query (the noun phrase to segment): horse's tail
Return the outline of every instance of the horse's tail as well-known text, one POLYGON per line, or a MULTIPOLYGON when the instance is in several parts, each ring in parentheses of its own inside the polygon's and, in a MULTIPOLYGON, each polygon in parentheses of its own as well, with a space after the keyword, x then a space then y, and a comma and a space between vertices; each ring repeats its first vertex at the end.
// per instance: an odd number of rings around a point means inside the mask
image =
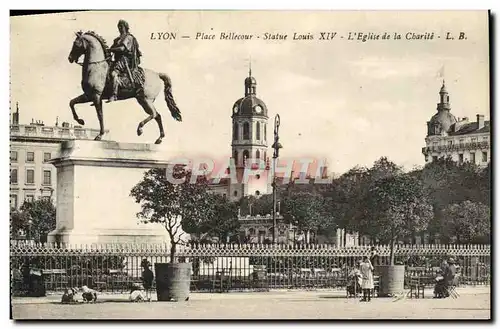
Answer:
POLYGON ((178 121, 182 121, 182 118, 181 113, 178 107, 177 106, 172 94, 172 85, 170 77, 167 74, 163 73, 159 73, 159 77, 163 80, 164 84, 164 88, 165 100, 173 118, 178 121))

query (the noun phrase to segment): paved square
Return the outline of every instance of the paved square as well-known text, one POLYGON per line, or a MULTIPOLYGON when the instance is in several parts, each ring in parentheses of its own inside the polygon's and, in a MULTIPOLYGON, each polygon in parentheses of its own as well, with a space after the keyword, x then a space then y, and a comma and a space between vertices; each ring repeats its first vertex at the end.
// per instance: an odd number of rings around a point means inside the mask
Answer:
POLYGON ((189 301, 184 303, 155 302, 147 303, 127 303, 127 295, 100 295, 98 304, 60 305, 60 296, 56 295, 38 299, 34 298, 16 298, 12 300, 13 319, 181 319, 251 319, 255 320, 270 319, 455 319, 490 319, 490 287, 459 288, 460 299, 431 299, 432 291, 427 290, 425 299, 404 299, 396 302, 391 298, 375 298, 369 303, 363 303, 353 298, 345 299, 345 293, 340 291, 311 291, 234 293, 222 294, 192 293, 189 301))

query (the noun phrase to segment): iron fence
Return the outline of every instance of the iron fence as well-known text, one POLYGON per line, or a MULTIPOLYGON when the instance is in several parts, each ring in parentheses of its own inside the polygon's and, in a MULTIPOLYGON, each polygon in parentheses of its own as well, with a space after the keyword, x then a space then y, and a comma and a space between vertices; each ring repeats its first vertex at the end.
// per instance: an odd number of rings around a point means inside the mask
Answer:
MULTIPOLYGON (((179 262, 190 262, 192 266, 191 291, 214 291, 218 292, 240 290, 345 288, 351 271, 362 257, 370 255, 371 246, 363 246, 338 248, 331 245, 265 245, 259 244, 237 245, 194 245, 178 247, 176 256, 179 262)), ((21 294, 28 270, 43 272, 43 279, 47 292, 60 292, 69 287, 80 287, 84 285, 103 292, 128 293, 132 283, 141 282, 141 262, 146 258, 151 264, 154 273, 154 263, 164 263, 170 261, 168 245, 104 245, 76 246, 21 243, 11 243, 10 251, 12 294, 21 294)), ((398 245, 395 251, 396 264, 406 265, 406 281, 415 276, 428 278, 428 285, 432 284, 443 259, 453 257, 458 265, 461 284, 489 284, 491 264, 490 245, 398 245)), ((380 266, 389 264, 389 246, 376 246, 380 266)))

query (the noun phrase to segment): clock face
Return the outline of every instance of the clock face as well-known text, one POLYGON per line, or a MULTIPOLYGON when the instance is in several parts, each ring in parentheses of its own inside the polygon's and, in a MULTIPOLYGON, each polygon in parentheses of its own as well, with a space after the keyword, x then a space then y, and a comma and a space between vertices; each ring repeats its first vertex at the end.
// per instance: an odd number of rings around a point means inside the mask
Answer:
POLYGON ((262 111, 262 107, 259 105, 258 104, 255 108, 256 113, 259 113, 259 115, 262 111))
POLYGON ((233 108, 233 112, 236 113, 238 112, 238 106, 236 106, 233 108))

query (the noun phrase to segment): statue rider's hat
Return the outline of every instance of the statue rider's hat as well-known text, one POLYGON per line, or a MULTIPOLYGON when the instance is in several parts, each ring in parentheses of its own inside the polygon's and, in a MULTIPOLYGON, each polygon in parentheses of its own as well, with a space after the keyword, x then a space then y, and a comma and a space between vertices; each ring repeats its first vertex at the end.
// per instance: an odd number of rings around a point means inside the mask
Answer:
POLYGON ((129 25, 128 22, 122 19, 120 19, 118 23, 118 26, 123 25, 127 30, 129 29, 129 25))

